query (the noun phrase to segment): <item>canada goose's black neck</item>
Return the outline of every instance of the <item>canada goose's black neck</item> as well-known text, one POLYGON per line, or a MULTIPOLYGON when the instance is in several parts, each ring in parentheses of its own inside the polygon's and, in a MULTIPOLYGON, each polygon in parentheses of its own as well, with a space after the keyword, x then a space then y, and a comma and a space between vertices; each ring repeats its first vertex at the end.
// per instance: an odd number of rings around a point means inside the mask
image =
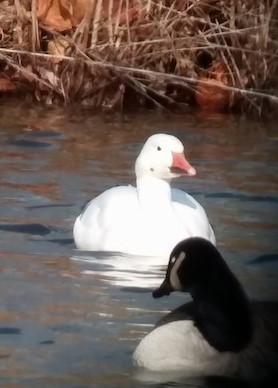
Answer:
POLYGON ((253 332, 252 317, 248 298, 240 284, 228 267, 222 258, 215 266, 210 262, 211 266, 203 269, 201 277, 191 288, 190 292, 193 299, 195 324, 210 344, 220 351, 230 351, 237 352, 245 348, 251 340, 253 332))

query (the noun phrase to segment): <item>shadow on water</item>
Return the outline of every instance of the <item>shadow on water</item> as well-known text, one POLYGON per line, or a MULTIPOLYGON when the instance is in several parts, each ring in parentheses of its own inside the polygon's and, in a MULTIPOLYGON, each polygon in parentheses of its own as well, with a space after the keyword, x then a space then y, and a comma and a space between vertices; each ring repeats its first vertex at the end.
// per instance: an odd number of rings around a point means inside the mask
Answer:
POLYGON ((51 146, 51 143, 44 142, 40 142, 33 140, 22 139, 18 139, 10 142, 11 146, 12 145, 23 147, 41 148, 46 148, 51 146))
POLYGON ((278 164, 276 123, 256 123, 229 116, 202 116, 188 113, 186 119, 182 116, 164 116, 159 114, 94 116, 87 110, 73 109, 69 110, 1 104, 0 144, 1 148, 0 173, 0 288, 1 386, 37 387, 38 385, 56 387, 195 387, 240 387, 242 383, 224 379, 191 379, 181 380, 170 376, 165 380, 158 377, 145 380, 137 376, 131 362, 131 356, 140 339, 152 329, 154 324, 171 309, 183 303, 185 296, 178 294, 157 301, 152 298, 151 291, 161 282, 168 261, 161 258, 156 262, 150 258, 130 257, 117 253, 95 252, 77 252, 72 241, 72 226, 84 203, 106 189, 121 184, 134 184, 134 160, 145 138, 154 133, 164 132, 174 134, 184 142, 189 159, 197 170, 197 176, 191 179, 182 178, 174 182, 176 186, 192 194, 205 208, 216 232, 219 249, 252 298, 264 299, 277 297, 277 216, 278 212, 277 181, 278 164))
MULTIPOLYGON (((66 232, 64 229, 55 227, 50 227, 39 224, 32 223, 30 224, 0 224, 0 231, 7 232, 19 233, 24 234, 38 236, 45 236, 51 234, 57 234, 66 232)), ((70 245, 74 248, 74 242, 73 238, 53 238, 51 239, 44 239, 45 242, 48 242, 61 245, 70 245)))
POLYGON ((0 230, 3 231, 7 231, 16 233, 20 233, 27 234, 44 236, 50 233, 51 233, 51 228, 40 224, 0 224, 0 230))
MULTIPOLYGON (((248 201, 248 202, 252 201, 257 202, 276 203, 278 203, 278 197, 272 196, 263 196, 265 195, 260 196, 248 195, 244 194, 226 193, 210 193, 205 195, 207 196, 205 197, 212 198, 220 198, 231 199, 235 199, 243 201, 248 201)), ((194 195, 200 195, 203 193, 196 193, 198 192, 191 194, 194 195)))
POLYGON ((9 327, 0 327, 0 335, 17 335, 21 334, 21 330, 19 328, 9 327))
POLYGON ((278 254, 270 254, 268 255, 262 255, 249 261, 248 264, 256 264, 258 265, 271 263, 276 262, 277 265, 278 263, 278 254))

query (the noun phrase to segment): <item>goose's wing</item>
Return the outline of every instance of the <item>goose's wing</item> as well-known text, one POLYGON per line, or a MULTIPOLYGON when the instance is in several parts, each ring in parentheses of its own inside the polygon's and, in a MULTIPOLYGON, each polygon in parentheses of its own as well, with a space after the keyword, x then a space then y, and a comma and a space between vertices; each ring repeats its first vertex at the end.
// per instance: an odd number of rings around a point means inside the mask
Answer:
POLYGON ((136 189, 132 186, 118 186, 107 190, 95 198, 90 201, 85 207, 80 215, 80 219, 84 225, 91 226, 96 225, 103 228, 106 228, 114 222, 121 222, 127 215, 125 210, 136 207, 138 202, 137 198, 136 189))
POLYGON ((214 232, 210 224, 206 213, 203 207, 192 196, 185 192, 179 189, 172 189, 172 196, 173 206, 179 216, 181 222, 189 228, 192 236, 198 236, 203 237, 211 241, 215 246, 216 241, 214 232))
MULTIPOLYGON (((73 232, 76 245, 79 249, 88 250, 113 250, 114 242, 119 238, 123 239, 128 237, 126 234, 132 222, 137 218, 138 206, 137 192, 135 188, 131 186, 119 186, 110 189, 101 194, 88 203, 81 214, 76 219, 73 232)), ((119 245, 116 243, 115 248, 119 245)))

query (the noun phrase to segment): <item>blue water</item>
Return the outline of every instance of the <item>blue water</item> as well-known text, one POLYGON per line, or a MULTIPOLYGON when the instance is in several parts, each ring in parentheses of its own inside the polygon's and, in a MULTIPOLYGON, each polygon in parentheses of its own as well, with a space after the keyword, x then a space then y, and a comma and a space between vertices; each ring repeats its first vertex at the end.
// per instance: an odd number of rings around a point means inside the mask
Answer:
POLYGON ((117 256, 103 253, 78 253, 72 241, 72 226, 83 205, 90 199, 112 185, 134 183, 134 162, 144 140, 153 133, 165 132, 177 135, 185 145, 187 157, 197 170, 197 177, 180 179, 174 184, 193 195, 205 208, 216 233, 219 248, 229 264, 241 281, 251 298, 277 299, 278 251, 277 227, 278 203, 277 193, 278 183, 277 125, 223 115, 201 115, 194 112, 175 116, 149 112, 121 115, 94 115, 89 110, 33 107, 22 104, 1 102, 0 107, 0 312, 0 384, 4 386, 25 387, 51 386, 58 387, 211 387, 235 386, 232 381, 191 379, 181 381, 171 376, 138 375, 131 362, 131 355, 138 342, 160 317, 183 302, 186 297, 179 294, 159 300, 152 299, 151 290, 163 278, 164 268, 145 266, 147 259, 117 256))

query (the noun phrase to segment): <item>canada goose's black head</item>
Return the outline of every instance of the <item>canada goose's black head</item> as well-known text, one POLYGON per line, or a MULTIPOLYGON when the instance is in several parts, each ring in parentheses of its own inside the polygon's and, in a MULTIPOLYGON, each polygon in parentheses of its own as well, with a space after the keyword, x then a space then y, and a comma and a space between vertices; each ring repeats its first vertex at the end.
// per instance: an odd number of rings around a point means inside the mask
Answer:
POLYGON ((179 291, 192 293, 200 288, 206 287, 208 284, 214 284, 214 280, 227 275, 232 275, 224 260, 219 252, 212 243, 205 239, 197 237, 193 237, 184 240, 177 244, 171 253, 165 279, 159 288, 153 292, 153 296, 156 298, 169 294, 174 291, 179 291))

